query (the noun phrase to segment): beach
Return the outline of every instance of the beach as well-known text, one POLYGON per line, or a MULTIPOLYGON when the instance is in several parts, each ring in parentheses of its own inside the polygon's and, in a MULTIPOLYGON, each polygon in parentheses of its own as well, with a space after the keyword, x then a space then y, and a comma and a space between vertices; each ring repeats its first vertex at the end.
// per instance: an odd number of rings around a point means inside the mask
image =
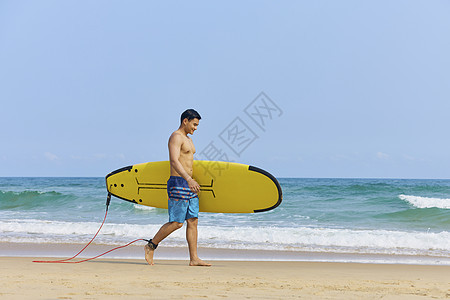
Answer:
MULTIPOLYGON (((371 263, 393 263, 450 265, 450 225, 448 215, 450 207, 450 180, 336 179, 279 178, 283 193, 283 203, 272 211, 249 214, 226 214, 200 213, 198 243, 211 258, 221 260, 281 260, 371 263)), ((77 249, 63 251, 64 247, 59 247, 58 253, 38 253, 38 248, 46 247, 53 248, 52 244, 64 245, 77 244, 81 247, 91 239, 100 227, 105 211, 106 192, 104 178, 0 178, 0 256, 45 256, 70 257, 77 249), (34 245, 15 248, 9 255, 8 249, 3 249, 1 243, 21 244, 26 243, 34 245)), ((105 224, 94 241, 95 245, 106 245, 110 248, 122 245, 139 238, 150 239, 168 219, 167 210, 135 204, 113 197, 105 224)), ((179 249, 186 246, 185 227, 171 234, 164 242, 164 249, 179 249)), ((186 253, 163 255, 161 259, 185 259, 186 253)), ((133 259, 141 256, 140 249, 137 255, 119 255, 113 258, 133 259)))
MULTIPOLYGON (((450 224, 448 220, 450 180, 330 179, 281 178, 280 183, 283 188, 283 203, 273 211, 251 214, 215 214, 201 213, 199 219, 199 256, 206 261, 212 263, 212 267, 189 267, 185 231, 185 226, 168 237, 155 252, 155 266, 148 266, 145 261, 142 240, 94 260, 78 264, 39 264, 31 261, 70 258, 81 250, 91 239, 100 227, 105 211, 105 187, 103 178, 0 178, 0 263, 2 274, 0 285, 0 297, 6 299, 120 299, 167 299, 180 298, 203 299, 291 299, 450 299, 450 224)), ((127 202, 114 197, 105 223, 95 240, 75 261, 96 256, 137 239, 150 238, 167 220, 167 211, 127 202)))
POLYGON ((2 278, 0 285, 0 297, 7 299, 120 299, 171 299, 180 298, 203 299, 328 299, 443 299, 450 298, 450 266, 380 264, 330 263, 323 262, 241 261, 213 261, 213 267, 188 267, 188 260, 157 260, 154 266, 148 266, 144 260, 100 259, 78 264, 35 264, 31 260, 43 258, 17 257, 0 257, 0 264, 2 268, 2 278))

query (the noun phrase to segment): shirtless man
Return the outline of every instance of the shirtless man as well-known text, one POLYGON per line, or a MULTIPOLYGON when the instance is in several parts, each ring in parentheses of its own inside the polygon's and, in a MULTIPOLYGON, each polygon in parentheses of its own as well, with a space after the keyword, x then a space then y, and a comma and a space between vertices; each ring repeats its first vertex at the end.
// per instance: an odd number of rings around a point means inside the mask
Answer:
POLYGON ((169 149, 170 163, 170 177, 167 183, 168 202, 169 222, 163 225, 153 238, 149 242, 145 247, 145 258, 149 265, 153 265, 153 259, 154 251, 160 242, 173 232, 182 227, 185 220, 187 221, 186 236, 188 244, 190 256, 190 266, 212 266, 201 260, 197 254, 197 239, 198 233, 197 229, 198 221, 199 202, 198 195, 200 188, 199 184, 192 178, 193 170, 193 156, 195 152, 194 144, 188 134, 193 134, 199 124, 200 116, 194 109, 187 109, 181 116, 181 123, 179 128, 171 134, 168 145, 169 149))

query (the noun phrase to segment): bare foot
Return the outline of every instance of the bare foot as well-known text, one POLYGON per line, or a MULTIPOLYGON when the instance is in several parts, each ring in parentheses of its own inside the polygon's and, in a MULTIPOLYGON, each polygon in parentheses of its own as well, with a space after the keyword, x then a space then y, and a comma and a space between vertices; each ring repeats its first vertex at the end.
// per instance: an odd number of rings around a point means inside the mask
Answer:
POLYGON ((148 264, 150 265, 154 265, 153 261, 154 249, 147 245, 144 246, 145 254, 145 258, 148 264))
POLYGON ((200 259, 195 259, 197 260, 191 260, 189 265, 192 266, 211 266, 211 264, 205 262, 200 259))

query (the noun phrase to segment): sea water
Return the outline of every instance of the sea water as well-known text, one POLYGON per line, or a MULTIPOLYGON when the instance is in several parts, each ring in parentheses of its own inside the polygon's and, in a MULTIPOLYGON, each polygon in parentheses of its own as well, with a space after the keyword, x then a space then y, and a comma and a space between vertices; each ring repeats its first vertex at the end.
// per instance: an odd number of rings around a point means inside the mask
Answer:
MULTIPOLYGON (((271 211, 253 214, 231 214, 199 213, 199 246, 205 248, 247 250, 271 250, 286 253, 312 253, 329 254, 329 258, 336 254, 355 255, 387 255, 393 258, 407 256, 410 262, 418 262, 425 257, 438 264, 450 264, 450 180, 374 179, 328 179, 278 178, 283 192, 283 201, 279 207, 271 211)), ((17 243, 71 243, 82 244, 88 242, 100 225, 105 213, 105 205, 107 193, 104 178, 0 178, 0 242, 17 243)), ((139 238, 151 238, 168 219, 167 210, 148 207, 127 202, 113 197, 106 222, 94 243, 118 246, 139 238)), ((184 230, 178 230, 163 242, 165 247, 186 247, 184 230)))

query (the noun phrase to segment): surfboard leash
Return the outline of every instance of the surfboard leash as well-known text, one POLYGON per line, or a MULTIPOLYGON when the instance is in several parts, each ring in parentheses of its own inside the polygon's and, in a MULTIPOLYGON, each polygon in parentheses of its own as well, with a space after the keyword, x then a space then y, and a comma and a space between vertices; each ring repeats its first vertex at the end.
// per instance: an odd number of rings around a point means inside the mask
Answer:
POLYGON ((77 254, 70 258, 60 260, 48 261, 33 261, 31 262, 38 263, 71 263, 73 264, 80 263, 92 260, 102 256, 106 254, 119 249, 124 248, 138 241, 145 241, 149 242, 149 240, 143 239, 137 239, 125 245, 114 248, 101 254, 94 257, 78 261, 70 261, 75 258, 85 250, 93 241, 95 239, 102 228, 106 220, 108 212, 109 205, 111 200, 111 193, 108 193, 106 204, 106 210, 104 218, 101 225, 94 236, 87 244, 84 248, 80 250, 77 254))

